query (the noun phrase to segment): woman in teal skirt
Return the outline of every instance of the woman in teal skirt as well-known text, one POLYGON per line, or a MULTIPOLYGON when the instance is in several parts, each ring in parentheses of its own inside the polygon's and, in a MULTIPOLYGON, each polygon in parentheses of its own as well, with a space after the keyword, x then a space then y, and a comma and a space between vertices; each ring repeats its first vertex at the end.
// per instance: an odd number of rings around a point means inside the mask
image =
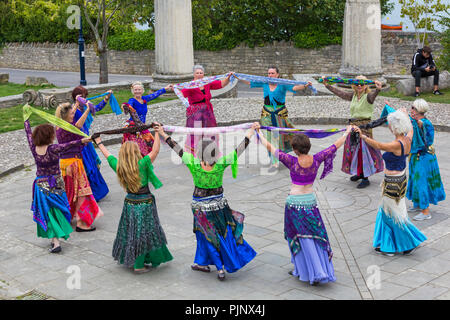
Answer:
POLYGON ((428 107, 428 103, 422 99, 416 99, 411 110, 411 118, 414 129, 414 135, 409 163, 409 180, 407 190, 406 197, 413 202, 415 210, 422 211, 412 219, 418 221, 431 219, 431 215, 429 212, 429 203, 436 204, 440 201, 445 200, 446 196, 441 178, 435 150, 433 145, 434 141, 434 128, 430 120, 425 117, 428 107))
MULTIPOLYGON (((285 105, 286 94, 289 91, 293 92, 306 89, 306 87, 311 86, 312 82, 309 82, 305 85, 291 85, 277 84, 252 82, 240 79, 243 82, 247 84, 252 88, 263 88, 264 98, 264 104, 261 115, 260 123, 264 126, 272 126, 277 127, 292 128, 294 127, 288 119, 288 111, 285 105)), ((288 153, 292 151, 292 147, 290 143, 291 136, 287 135, 278 136, 278 132, 267 131, 266 135, 266 139, 283 152, 288 153)), ((276 66, 272 66, 268 68, 268 78, 280 78, 279 70, 276 66)), ((269 156, 271 160, 271 167, 268 172, 274 172, 279 165, 278 158, 273 156, 269 151, 269 156)))
POLYGON ((386 151, 382 156, 385 163, 385 176, 382 185, 382 197, 376 220, 373 242, 373 246, 377 252, 390 256, 401 253, 406 255, 412 253, 421 243, 427 239, 423 233, 410 221, 407 211, 405 197, 407 183, 406 168, 406 158, 411 149, 413 133, 412 126, 405 109, 389 113, 387 120, 391 131, 396 139, 388 143, 382 143, 368 137, 362 133, 359 127, 354 126, 354 129, 360 133, 361 137, 367 144, 376 149, 386 151))
POLYGON ((101 138, 96 138, 95 141, 111 167, 117 174, 120 185, 129 193, 125 198, 122 213, 113 247, 112 255, 119 263, 134 269, 134 273, 144 273, 150 271, 149 265, 156 267, 165 262, 172 260, 173 258, 167 247, 167 240, 159 219, 154 195, 149 190, 148 183, 152 184, 156 189, 163 185, 153 172, 153 164, 159 152, 160 146, 160 138, 156 132, 152 151, 143 158, 137 143, 130 141, 123 143, 119 152, 119 159, 110 154, 101 142, 101 138))

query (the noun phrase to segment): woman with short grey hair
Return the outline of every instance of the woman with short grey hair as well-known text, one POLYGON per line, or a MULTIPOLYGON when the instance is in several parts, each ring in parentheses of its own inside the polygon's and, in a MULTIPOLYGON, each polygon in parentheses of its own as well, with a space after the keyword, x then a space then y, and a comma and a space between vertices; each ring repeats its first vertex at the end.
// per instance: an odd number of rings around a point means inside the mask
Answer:
POLYGON ((395 140, 387 143, 382 143, 370 138, 363 133, 359 127, 354 126, 354 130, 356 130, 367 144, 376 149, 386 151, 382 156, 385 163, 385 176, 382 185, 382 198, 376 219, 373 243, 374 249, 378 252, 388 256, 393 256, 397 253, 410 254, 424 241, 427 239, 423 233, 412 224, 407 213, 405 198, 407 184, 406 167, 406 158, 411 149, 413 133, 413 128, 408 116, 405 108, 389 114, 387 118, 390 130, 395 137, 395 140))
POLYGON ((428 104, 423 98, 415 100, 411 109, 411 120, 414 127, 414 136, 409 163, 409 179, 406 197, 413 202, 414 209, 422 211, 412 219, 419 221, 431 219, 431 215, 429 211, 429 206, 431 203, 435 205, 440 201, 445 200, 446 196, 441 177, 434 146, 434 128, 430 120, 426 118, 425 114, 429 108, 428 104))

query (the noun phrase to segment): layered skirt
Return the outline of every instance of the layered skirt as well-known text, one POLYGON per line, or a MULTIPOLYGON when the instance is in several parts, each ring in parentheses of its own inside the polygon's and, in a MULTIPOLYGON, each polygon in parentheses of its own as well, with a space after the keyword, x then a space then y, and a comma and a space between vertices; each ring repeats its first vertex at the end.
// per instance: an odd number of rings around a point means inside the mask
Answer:
POLYGON ((31 209, 33 212, 33 219, 37 224, 37 236, 44 238, 63 238, 67 240, 72 230, 71 223, 70 225, 71 218, 70 207, 64 187, 64 182, 59 174, 58 176, 37 176, 33 184, 33 199, 31 209))
POLYGON ((221 195, 199 198, 193 198, 191 206, 194 218, 194 224, 193 231, 196 235, 197 243, 197 247, 194 262, 200 266, 215 265, 218 270, 224 269, 230 273, 235 272, 240 269, 253 259, 257 254, 253 249, 243 238, 243 230, 244 214, 230 209, 227 200, 221 195))
MULTIPOLYGON (((139 147, 141 155, 144 157, 152 151, 153 141, 154 143, 154 138, 152 134, 147 130, 145 130, 141 132, 131 133, 124 133, 123 135, 122 144, 127 141, 132 141, 137 143, 139 147)), ((130 127, 135 126, 135 123, 132 121, 127 121, 128 123, 126 127, 130 127)))
MULTIPOLYGON (((186 127, 199 128, 213 127, 217 127, 216 119, 211 105, 206 103, 201 103, 199 104, 194 104, 189 106, 186 111, 186 127)), ((195 151, 197 147, 198 142, 204 138, 208 138, 215 141, 218 147, 219 139, 219 135, 214 135, 210 136, 189 134, 186 139, 185 146, 185 151, 189 152, 195 155, 195 151)))
POLYGON ((293 275, 302 281, 308 282, 312 284, 315 282, 324 283, 336 281, 332 259, 332 252, 328 238, 327 232, 319 211, 315 195, 311 194, 295 195, 289 195, 286 201, 285 208, 284 234, 289 246, 291 254, 291 260, 294 265, 293 275))
POLYGON ((91 189, 94 197, 97 202, 105 197, 109 191, 108 187, 103 177, 100 172, 99 165, 100 167, 101 162, 98 156, 92 143, 89 143, 83 148, 82 152, 83 164, 85 168, 91 189))
POLYGON ((62 176, 64 180, 66 193, 70 206, 71 217, 83 221, 87 226, 91 226, 96 218, 103 215, 102 211, 100 210, 94 197, 86 174, 82 160, 78 158, 71 158, 67 159, 60 159, 60 165, 62 176), (80 197, 83 197, 83 202, 79 205, 80 197))
POLYGON ((136 194, 128 193, 124 200, 124 204, 115 240, 113 246, 112 255, 120 264, 137 269, 143 268, 145 264, 151 264, 155 267, 162 263, 172 260, 173 258, 167 247, 167 242, 165 234, 159 220, 154 194, 136 194))
MULTIPOLYGON (((275 107, 271 105, 265 105, 262 110, 260 123, 264 126, 270 126, 286 128, 295 128, 288 119, 288 112, 286 106, 283 105, 275 107)), ((276 148, 286 153, 293 151, 290 141, 291 139, 290 135, 285 134, 281 135, 277 132, 266 131, 266 139, 276 148)), ((269 156, 271 159, 272 163, 278 163, 278 159, 272 156, 269 151, 269 156)))
POLYGON ((415 208, 427 209, 431 203, 435 205, 440 201, 445 200, 446 196, 441 177, 436 155, 433 153, 426 152, 428 153, 420 154, 416 153, 411 155, 409 165, 409 179, 406 197, 413 202, 415 208))
MULTIPOLYGON (((360 138, 356 142, 352 143, 352 135, 348 135, 345 142, 344 146, 342 166, 341 170, 347 174, 356 175, 367 177, 380 172, 384 171, 384 165, 381 153, 380 151, 368 145, 360 138)), ((350 124, 358 126, 366 124, 370 122, 370 119, 359 119, 361 120, 351 119, 350 124)), ((372 133, 372 129, 362 129, 363 134, 371 138, 373 137, 372 133)))
POLYGON ((405 198, 407 180, 405 172, 397 175, 386 175, 382 185, 382 197, 381 204, 379 208, 376 220, 373 243, 373 248, 379 248, 381 252, 392 253, 397 253, 407 251, 418 247, 421 243, 427 239, 423 233, 412 224, 407 213, 405 198))

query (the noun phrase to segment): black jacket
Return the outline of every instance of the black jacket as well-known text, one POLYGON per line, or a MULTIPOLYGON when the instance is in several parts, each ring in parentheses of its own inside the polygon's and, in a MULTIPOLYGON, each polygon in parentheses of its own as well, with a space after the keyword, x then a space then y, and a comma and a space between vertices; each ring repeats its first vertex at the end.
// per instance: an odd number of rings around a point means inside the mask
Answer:
POLYGON ((411 72, 418 70, 424 71, 425 68, 429 66, 434 67, 436 66, 434 60, 432 56, 432 54, 430 54, 429 58, 426 58, 422 55, 423 49, 418 49, 412 59, 412 63, 411 72))

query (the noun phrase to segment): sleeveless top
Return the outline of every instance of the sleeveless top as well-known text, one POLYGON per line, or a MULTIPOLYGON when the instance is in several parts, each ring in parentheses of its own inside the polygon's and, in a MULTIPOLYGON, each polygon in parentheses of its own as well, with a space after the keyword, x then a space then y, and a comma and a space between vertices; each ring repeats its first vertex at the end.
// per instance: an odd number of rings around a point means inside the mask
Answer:
POLYGON ((400 143, 402 152, 400 156, 395 155, 393 152, 385 152, 382 156, 384 160, 386 165, 386 169, 394 171, 403 171, 406 167, 406 156, 408 156, 404 154, 404 148, 402 143, 399 139, 398 142, 400 143))
POLYGON ((351 102, 350 109, 351 118, 366 119, 371 119, 373 114, 374 109, 374 105, 369 103, 367 99, 368 94, 367 93, 362 95, 360 99, 358 100, 357 94, 354 94, 351 102))

